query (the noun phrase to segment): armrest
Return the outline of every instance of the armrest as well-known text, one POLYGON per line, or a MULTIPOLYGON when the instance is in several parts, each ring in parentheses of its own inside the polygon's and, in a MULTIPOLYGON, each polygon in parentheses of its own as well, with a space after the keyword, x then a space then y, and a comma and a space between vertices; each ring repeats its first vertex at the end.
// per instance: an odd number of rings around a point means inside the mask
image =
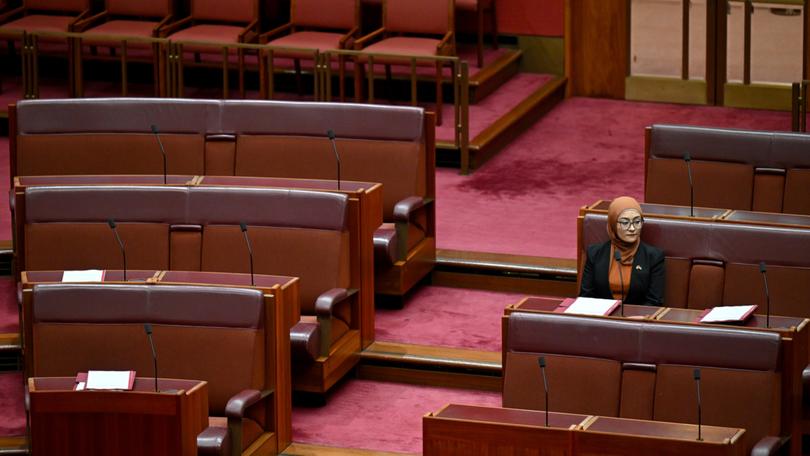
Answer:
POLYGON ((269 40, 269 38, 291 29, 293 23, 289 22, 289 23, 284 24, 273 29, 258 36, 261 44, 266 44, 269 40))
POLYGON ((410 219, 410 216, 416 211, 424 207, 427 202, 423 197, 417 196, 410 196, 396 203, 393 210, 393 217, 396 222, 403 222, 407 223, 410 219))
POLYGON ((193 18, 189 16, 170 24, 164 26, 164 27, 160 32, 160 37, 166 37, 171 34, 186 26, 187 24, 191 22, 193 18))
POLYGON ((354 49, 359 50, 366 46, 368 42, 372 40, 377 38, 377 37, 385 32, 385 28, 382 27, 356 40, 354 44, 354 49))
POLYGON ((173 15, 169 15, 165 17, 153 28, 152 36, 155 37, 160 37, 160 34, 163 28, 173 20, 173 15))
POLYGON ((246 409, 255 404, 262 399, 262 394, 259 390, 247 389, 237 394, 229 399, 225 408, 225 415, 229 418, 244 418, 246 409))
POLYGON ((227 428, 212 427, 208 427, 197 436, 197 454, 200 456, 225 456, 231 454, 231 449, 230 436, 227 428))
POLYGON ((89 9, 83 11, 75 18, 68 24, 68 32, 76 32, 76 28, 75 30, 76 25, 85 19, 90 16, 91 11, 89 9))
MULTIPOLYGON (((437 45, 437 55, 448 55, 441 52, 448 44, 452 46, 452 41, 454 35, 452 31, 448 31, 437 45)), ((449 52, 449 55, 453 55, 453 52, 449 52)))
POLYGON ((334 312, 334 309, 340 304, 356 293, 356 290, 349 290, 342 288, 333 288, 321 294, 317 299, 315 305, 315 310, 316 314, 319 318, 323 317, 327 318, 331 318, 334 312))
POLYGON ((246 26, 240 33, 237 40, 241 43, 248 43, 253 42, 258 34, 254 29, 258 28, 259 21, 256 19, 246 26))
POLYGON ((109 12, 105 10, 95 15, 85 19, 80 20, 75 23, 73 27, 75 32, 83 32, 89 28, 98 24, 101 20, 109 15, 109 12))
POLYGON ((24 7, 20 6, 21 7, 15 8, 2 14, 0 14, 0 23, 4 23, 11 19, 13 17, 23 12, 24 11, 24 7))
POLYGON ((762 456, 775 455, 789 440, 789 438, 783 438, 772 436, 766 436, 758 441, 751 451, 751 456, 762 456))
POLYGON ((359 32, 359 28, 358 27, 354 27, 348 32, 340 38, 339 43, 339 49, 344 49, 348 46, 346 46, 347 42, 359 32))

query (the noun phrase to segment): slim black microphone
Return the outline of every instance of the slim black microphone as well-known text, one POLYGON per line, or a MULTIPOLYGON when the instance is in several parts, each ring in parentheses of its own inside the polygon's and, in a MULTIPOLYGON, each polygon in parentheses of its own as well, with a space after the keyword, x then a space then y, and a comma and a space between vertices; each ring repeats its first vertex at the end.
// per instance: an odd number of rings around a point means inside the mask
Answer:
POLYGON ((764 289, 766 300, 766 328, 770 327, 769 323, 770 313, 770 305, 769 290, 768 286, 767 277, 766 263, 762 260, 759 264, 759 269, 762 275, 764 285, 764 289))
POLYGON ((255 286, 254 279, 253 252, 252 247, 247 231, 247 226, 245 222, 240 222, 240 227, 244 237, 247 247, 250 259, 250 268, 251 282, 251 286, 255 286))
POLYGON ((546 364, 545 357, 541 356, 538 361, 543 379, 545 394, 545 426, 548 427, 549 413, 548 390, 548 385, 545 370, 546 364))
POLYGON ((336 145, 336 135, 332 129, 327 130, 327 135, 331 142, 334 154, 336 159, 337 169, 337 189, 340 190, 341 186, 340 187, 341 177, 341 166, 340 157, 336 145))
POLYGON ((124 245, 120 237, 118 232, 116 222, 111 217, 107 222, 109 227, 113 231, 121 252, 123 260, 123 276, 125 283, 127 280, 127 266, 126 253, 124 245))
POLYGON ((698 436, 697 440, 702 442, 702 435, 701 431, 702 421, 701 396, 701 390, 700 386, 701 374, 700 368, 695 368, 693 372, 693 377, 696 383, 697 398, 698 418, 698 436))
POLYGON ((621 252, 615 249, 614 254, 614 258, 617 263, 618 271, 619 269, 621 295, 620 308, 621 316, 624 317, 624 313, 623 309, 625 297, 623 283, 623 276, 621 260, 621 252))
POLYGON ((683 159, 685 161, 687 168, 689 182, 690 188, 690 216, 694 218, 694 191, 692 174, 691 169, 691 158, 688 152, 684 154, 683 159))
POLYGON ((168 183, 167 182, 167 156, 159 134, 158 127, 155 125, 151 125, 151 130, 158 142, 163 158, 163 176, 164 184, 168 183))
POLYGON ((144 329, 148 338, 151 347, 154 366, 154 384, 155 392, 159 392, 158 385, 158 376, 157 359, 156 352, 152 336, 152 326, 149 322, 144 324, 144 329))

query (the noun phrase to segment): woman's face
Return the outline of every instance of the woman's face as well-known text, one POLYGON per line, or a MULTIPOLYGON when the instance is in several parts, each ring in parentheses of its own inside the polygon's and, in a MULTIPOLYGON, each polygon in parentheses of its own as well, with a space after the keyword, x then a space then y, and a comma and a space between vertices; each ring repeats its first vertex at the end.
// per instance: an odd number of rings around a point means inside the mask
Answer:
POLYGON ((617 221, 616 232, 619 238, 623 241, 628 243, 632 243, 640 238, 643 221, 641 214, 635 209, 627 209, 620 214, 617 221))

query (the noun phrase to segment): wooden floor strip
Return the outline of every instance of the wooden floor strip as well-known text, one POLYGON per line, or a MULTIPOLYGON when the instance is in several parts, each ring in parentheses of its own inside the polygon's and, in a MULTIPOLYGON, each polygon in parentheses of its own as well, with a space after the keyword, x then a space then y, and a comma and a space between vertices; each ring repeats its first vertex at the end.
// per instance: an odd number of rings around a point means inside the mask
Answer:
POLYGON ((536 273, 542 274, 569 275, 577 276, 577 265, 575 259, 567 259, 495 253, 437 249, 436 266, 448 266, 472 268, 485 270, 536 273))
POLYGON ((307 444, 293 443, 280 454, 287 456, 392 456, 415 455, 419 453, 399 453, 357 449, 341 448, 307 444))
POLYGON ((500 374, 501 368, 501 353, 476 350, 387 342, 375 342, 361 353, 361 360, 369 360, 408 363, 406 364, 441 366, 455 368, 472 369, 500 374))

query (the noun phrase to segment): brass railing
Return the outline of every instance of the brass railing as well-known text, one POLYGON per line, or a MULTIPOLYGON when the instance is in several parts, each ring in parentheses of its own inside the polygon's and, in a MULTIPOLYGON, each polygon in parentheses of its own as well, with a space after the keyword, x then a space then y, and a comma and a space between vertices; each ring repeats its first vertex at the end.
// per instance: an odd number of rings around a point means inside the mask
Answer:
POLYGON ((806 80, 801 82, 792 83, 792 130, 795 132, 807 132, 807 107, 808 103, 807 96, 809 81, 806 80))

